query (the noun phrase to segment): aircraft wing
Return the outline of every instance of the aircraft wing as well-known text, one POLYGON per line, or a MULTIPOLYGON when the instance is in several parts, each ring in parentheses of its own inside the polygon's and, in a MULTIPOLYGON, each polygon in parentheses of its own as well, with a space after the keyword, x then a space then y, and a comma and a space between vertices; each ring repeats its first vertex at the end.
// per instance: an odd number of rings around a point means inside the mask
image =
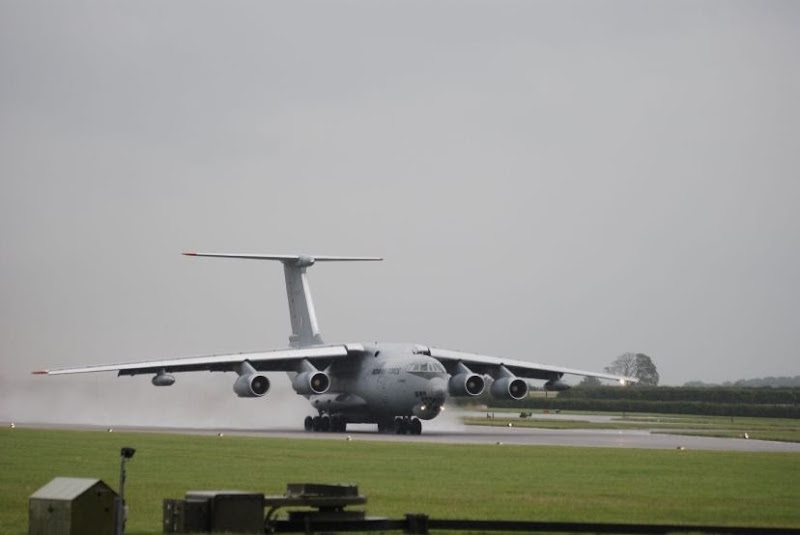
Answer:
POLYGON ((601 379, 606 379, 620 382, 624 384, 638 382, 635 378, 548 365, 498 357, 475 354, 455 350, 451 350, 429 347, 430 355, 440 361, 448 371, 453 370, 459 361, 476 373, 487 374, 493 369, 503 366, 517 376, 523 378, 546 380, 558 380, 565 374, 594 377, 601 379))
POLYGON ((256 371, 297 371, 302 360, 307 360, 320 369, 325 369, 332 361, 347 358, 351 353, 364 352, 364 347, 359 344, 344 344, 340 345, 318 346, 294 349, 282 349, 259 352, 226 354, 166 359, 117 364, 33 371, 33 374, 56 375, 116 371, 121 375, 129 375, 199 371, 234 371, 238 364, 248 362, 256 371))

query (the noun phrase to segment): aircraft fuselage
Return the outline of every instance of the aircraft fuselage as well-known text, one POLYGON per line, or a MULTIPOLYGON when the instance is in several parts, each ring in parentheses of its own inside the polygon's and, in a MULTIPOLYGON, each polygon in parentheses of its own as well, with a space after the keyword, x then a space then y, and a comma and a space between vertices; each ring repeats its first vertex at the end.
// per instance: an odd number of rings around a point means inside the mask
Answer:
POLYGON ((447 382, 449 377, 443 365, 436 359, 416 351, 415 346, 403 344, 365 344, 365 351, 356 359, 335 363, 328 371, 331 378, 331 387, 325 394, 308 396, 310 403, 318 412, 320 417, 340 417, 347 423, 366 423, 391 424, 396 417, 430 420, 439 414, 447 398, 447 382))

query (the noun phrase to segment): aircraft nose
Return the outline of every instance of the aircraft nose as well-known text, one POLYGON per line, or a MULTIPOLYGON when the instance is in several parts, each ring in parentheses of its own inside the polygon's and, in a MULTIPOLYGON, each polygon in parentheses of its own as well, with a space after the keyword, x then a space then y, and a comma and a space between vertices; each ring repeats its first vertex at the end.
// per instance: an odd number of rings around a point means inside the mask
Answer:
POLYGON ((427 386, 427 395, 433 400, 444 401, 447 391, 447 385, 443 378, 435 377, 429 380, 427 386))

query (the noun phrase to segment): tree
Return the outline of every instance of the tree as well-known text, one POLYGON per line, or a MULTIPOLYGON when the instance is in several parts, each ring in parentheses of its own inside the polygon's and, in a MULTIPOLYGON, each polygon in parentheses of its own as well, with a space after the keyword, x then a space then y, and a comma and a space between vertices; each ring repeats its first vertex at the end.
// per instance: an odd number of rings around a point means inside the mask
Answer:
POLYGON ((594 388, 602 386, 602 382, 598 378, 590 376, 585 376, 581 382, 576 385, 576 387, 583 388, 594 388))
POLYGON ((613 361, 612 364, 605 368, 605 372, 620 375, 636 378, 640 385, 657 386, 660 378, 656 366, 648 355, 640 353, 625 353, 613 361))

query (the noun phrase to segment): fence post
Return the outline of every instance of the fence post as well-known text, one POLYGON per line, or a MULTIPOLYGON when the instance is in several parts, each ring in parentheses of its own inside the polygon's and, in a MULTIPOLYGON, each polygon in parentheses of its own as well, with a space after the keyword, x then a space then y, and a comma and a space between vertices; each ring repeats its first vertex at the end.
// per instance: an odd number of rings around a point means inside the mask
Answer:
POLYGON ((406 526, 403 533, 410 535, 428 535, 428 516, 424 514, 414 513, 414 514, 405 514, 406 526))

